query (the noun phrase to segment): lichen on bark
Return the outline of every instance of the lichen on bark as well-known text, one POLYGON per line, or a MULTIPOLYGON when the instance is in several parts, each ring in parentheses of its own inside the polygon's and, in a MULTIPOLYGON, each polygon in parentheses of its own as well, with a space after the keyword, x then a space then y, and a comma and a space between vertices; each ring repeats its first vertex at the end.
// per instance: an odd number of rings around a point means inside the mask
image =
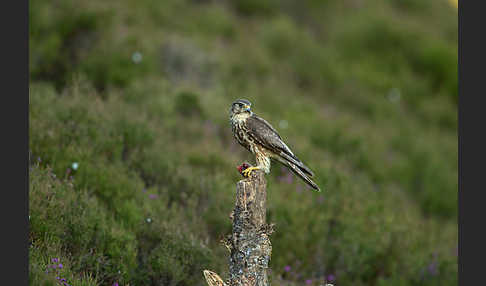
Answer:
MULTIPOLYGON (((232 220, 232 234, 223 239, 223 243, 230 252, 229 263, 229 277, 227 281, 224 285, 235 286, 268 286, 267 268, 271 257, 272 246, 269 237, 273 230, 273 225, 266 224, 266 181, 263 172, 258 170, 251 173, 250 177, 237 182, 235 206, 230 216, 232 220)), ((209 285, 215 285, 210 283, 205 273, 206 279, 209 285)))

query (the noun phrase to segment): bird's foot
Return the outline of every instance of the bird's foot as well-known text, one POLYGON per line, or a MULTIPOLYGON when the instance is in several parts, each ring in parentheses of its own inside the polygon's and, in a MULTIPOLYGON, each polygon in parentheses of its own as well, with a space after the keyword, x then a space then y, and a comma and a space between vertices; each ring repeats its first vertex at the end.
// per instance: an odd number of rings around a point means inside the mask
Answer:
POLYGON ((250 176, 252 172, 252 171, 256 170, 260 170, 262 168, 260 167, 256 166, 258 167, 252 167, 246 168, 246 169, 242 171, 243 176, 248 177, 246 178, 250 177, 250 176))

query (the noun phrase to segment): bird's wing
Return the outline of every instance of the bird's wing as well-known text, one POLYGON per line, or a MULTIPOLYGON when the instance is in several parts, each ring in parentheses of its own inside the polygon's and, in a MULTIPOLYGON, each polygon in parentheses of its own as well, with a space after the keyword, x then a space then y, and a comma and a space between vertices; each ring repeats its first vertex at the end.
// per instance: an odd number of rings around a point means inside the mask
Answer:
POLYGON ((260 144, 271 151, 277 154, 283 152, 293 157, 295 156, 288 146, 284 143, 282 139, 275 129, 265 120, 253 114, 246 121, 247 126, 249 130, 250 135, 260 144))
POLYGON ((288 146, 284 143, 282 139, 275 129, 265 120, 253 114, 246 120, 246 124, 249 130, 249 135, 253 137, 259 144, 268 149, 285 160, 289 161, 294 164, 298 166, 306 173, 312 177, 314 175, 312 171, 299 160, 293 153, 288 146))

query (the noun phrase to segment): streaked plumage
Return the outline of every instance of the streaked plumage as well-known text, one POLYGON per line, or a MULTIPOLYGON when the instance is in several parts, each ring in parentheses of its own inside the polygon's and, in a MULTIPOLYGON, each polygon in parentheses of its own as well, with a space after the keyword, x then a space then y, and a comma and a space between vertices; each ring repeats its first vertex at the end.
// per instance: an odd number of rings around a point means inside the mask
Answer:
POLYGON ((266 173, 270 172, 271 159, 278 161, 286 166, 315 190, 320 191, 320 189, 311 179, 314 175, 312 171, 299 160, 285 143, 277 132, 268 122, 254 114, 250 108, 251 104, 248 100, 238 99, 232 105, 230 111, 230 120, 234 136, 240 144, 256 156, 257 167, 249 168, 244 172, 249 173, 255 169, 261 169, 266 173))

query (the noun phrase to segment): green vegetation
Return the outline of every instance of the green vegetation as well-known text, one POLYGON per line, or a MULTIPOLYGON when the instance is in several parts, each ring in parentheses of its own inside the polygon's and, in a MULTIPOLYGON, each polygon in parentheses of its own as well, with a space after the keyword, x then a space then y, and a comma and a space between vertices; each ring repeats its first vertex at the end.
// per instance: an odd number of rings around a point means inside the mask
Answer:
POLYGON ((252 0, 224 1, 181 0, 153 1, 34 1, 30 2, 30 196, 30 285, 58 285, 57 275, 71 285, 204 285, 202 269, 211 269, 226 279, 228 252, 219 242, 222 235, 230 232, 235 183, 240 177, 235 166, 254 158, 234 141, 228 121, 228 108, 236 97, 252 100, 254 111, 271 122, 301 159, 314 170, 323 193, 314 193, 277 163, 268 176, 268 221, 276 223, 276 231, 272 236, 273 252, 270 264, 272 285, 321 285, 326 278, 336 285, 457 285, 457 14, 447 1, 383 0, 368 2, 349 0, 258 1, 252 0), (55 257, 64 267, 51 268, 55 257))

